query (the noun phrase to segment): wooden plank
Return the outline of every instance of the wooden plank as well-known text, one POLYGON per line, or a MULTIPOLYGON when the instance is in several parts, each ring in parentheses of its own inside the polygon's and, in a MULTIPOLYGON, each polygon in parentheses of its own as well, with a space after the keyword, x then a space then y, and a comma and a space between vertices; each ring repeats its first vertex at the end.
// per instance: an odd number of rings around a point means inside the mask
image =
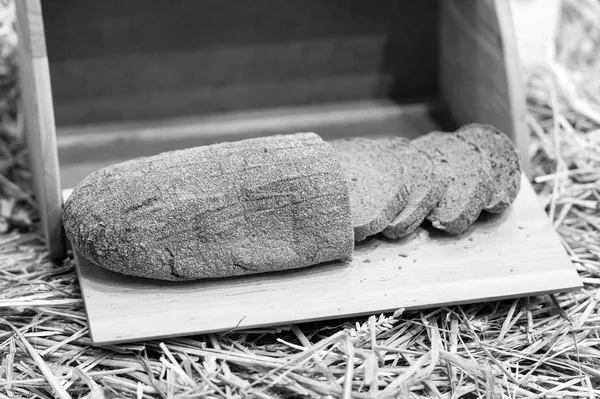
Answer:
POLYGON ((138 0, 119 1, 63 0, 43 2, 46 31, 58 125, 127 121, 291 105, 324 103, 373 98, 401 99, 437 95, 437 19, 439 0, 412 2, 381 0, 374 6, 360 0, 258 0, 250 2, 138 0))
POLYGON ((372 238, 357 246, 351 262, 335 262, 299 270, 246 277, 175 283, 128 277, 102 269, 76 254, 76 261, 92 339, 96 345, 200 333, 372 314, 403 308, 411 309, 500 299, 579 289, 582 284, 528 181, 523 177, 522 188, 513 206, 501 214, 484 214, 462 237, 452 237, 431 229, 420 228, 412 235, 400 241, 372 238))
POLYGON ((386 134, 402 135, 410 139, 440 128, 440 124, 451 130, 456 127, 445 115, 445 107, 438 101, 402 105, 389 101, 359 101, 336 104, 278 108, 274 109, 219 114, 200 117, 192 117, 107 125, 95 125, 58 128, 58 144, 63 188, 72 188, 84 177, 97 169, 132 158, 151 155, 167 151, 267 135, 292 133, 304 131, 314 131, 327 140, 341 137, 386 134))
POLYGON ((521 156, 525 171, 529 175, 530 169, 528 151, 529 134, 525 119, 526 111, 525 96, 518 58, 509 6, 505 0, 450 0, 441 2, 440 17, 440 75, 441 97, 446 101, 455 120, 460 125, 472 122, 488 123, 495 126, 509 134, 515 143, 521 156))
MULTIPOLYGON (((225 113, 294 106, 300 107, 315 104, 329 105, 339 102, 351 102, 366 99, 388 99, 390 85, 398 79, 391 72, 359 75, 292 80, 257 82, 246 84, 230 84, 219 86, 194 86, 141 93, 132 92, 118 96, 99 97, 58 101, 55 106, 58 126, 71 126, 85 124, 112 124, 118 121, 125 123, 137 121, 149 122, 159 118, 167 119, 192 117, 197 115, 206 116, 216 113, 225 113)), ((422 100, 435 94, 434 90, 423 90, 405 85, 406 91, 410 90, 413 95, 401 102, 422 100)), ((63 81, 53 76, 54 83, 63 81)), ((428 80, 433 86, 438 83, 434 80, 428 80)))
POLYGON ((62 202, 52 98, 48 61, 45 47, 43 22, 41 12, 40 0, 25 0, 16 2, 17 20, 17 27, 20 40, 18 51, 20 72, 19 76, 25 121, 27 142, 33 174, 36 199, 38 204, 45 237, 50 257, 54 260, 59 260, 65 256, 65 242, 61 219, 62 202))

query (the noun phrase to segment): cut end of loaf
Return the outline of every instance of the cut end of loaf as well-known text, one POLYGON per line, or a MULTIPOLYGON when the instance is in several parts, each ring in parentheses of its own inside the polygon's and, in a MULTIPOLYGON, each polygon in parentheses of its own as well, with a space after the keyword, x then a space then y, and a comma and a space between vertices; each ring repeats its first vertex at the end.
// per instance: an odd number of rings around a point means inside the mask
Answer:
MULTIPOLYGON (((345 174, 349 189, 350 200, 354 230, 354 237, 356 242, 360 242, 373 235, 380 233, 406 205, 409 194, 405 182, 405 174, 406 170, 401 155, 392 147, 391 142, 383 142, 374 138, 355 137, 335 140, 330 143, 345 174)), ((406 140, 399 138, 395 138, 399 140, 406 140)))

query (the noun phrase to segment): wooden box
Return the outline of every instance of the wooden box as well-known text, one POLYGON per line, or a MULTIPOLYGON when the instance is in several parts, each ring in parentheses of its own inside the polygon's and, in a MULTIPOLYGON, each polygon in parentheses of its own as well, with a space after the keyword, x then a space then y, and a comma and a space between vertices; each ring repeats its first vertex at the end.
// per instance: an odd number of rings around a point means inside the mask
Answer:
POLYGON ((67 0, 57 1, 25 0, 16 2, 21 42, 21 78, 29 144, 44 231, 53 260, 65 256, 65 242, 60 219, 63 190, 71 188, 90 171, 122 160, 163 151, 263 135, 313 130, 326 139, 352 135, 395 134, 412 137, 438 129, 449 130, 466 123, 479 122, 495 125, 512 137, 526 162, 527 135, 523 89, 520 77, 508 2, 501 0, 425 0, 416 2, 383 0, 374 3, 361 0, 259 0, 255 1, 181 0, 174 2, 163 0, 67 0))

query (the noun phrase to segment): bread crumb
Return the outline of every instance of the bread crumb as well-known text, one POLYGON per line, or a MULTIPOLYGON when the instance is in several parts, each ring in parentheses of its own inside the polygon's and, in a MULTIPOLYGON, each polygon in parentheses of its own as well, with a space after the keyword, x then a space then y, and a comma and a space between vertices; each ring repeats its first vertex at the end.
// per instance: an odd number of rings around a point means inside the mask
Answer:
POLYGON ((398 256, 403 257, 408 257, 408 254, 404 252, 400 252, 398 255, 398 256))

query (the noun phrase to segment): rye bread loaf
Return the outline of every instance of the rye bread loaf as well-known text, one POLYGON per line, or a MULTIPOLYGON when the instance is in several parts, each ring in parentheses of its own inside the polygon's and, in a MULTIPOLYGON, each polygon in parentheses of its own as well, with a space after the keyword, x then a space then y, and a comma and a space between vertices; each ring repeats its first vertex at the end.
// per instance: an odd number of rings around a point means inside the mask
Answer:
POLYGON ((350 192, 350 201, 354 231, 355 241, 361 241, 384 230, 393 219, 406 205, 409 193, 404 182, 404 170, 402 156, 394 150, 390 141, 383 141, 372 138, 355 137, 335 140, 330 142, 342 168, 345 172, 350 192))
POLYGON ((489 161, 476 146, 461 139, 453 133, 433 132, 413 140, 413 144, 430 155, 436 164, 436 170, 446 190, 438 203, 427 216, 435 228, 447 231, 448 233, 457 235, 462 233, 477 219, 485 205, 489 202, 492 196, 492 185, 487 168, 489 168, 489 161))
POLYGON ((352 256, 354 242, 348 189, 344 175, 330 146, 313 132, 245 140, 170 152, 113 165, 89 175, 73 191, 64 207, 63 220, 67 236, 81 254, 104 268, 125 274, 165 280, 184 280, 242 275, 303 267, 352 256))
POLYGON ((504 133, 492 126, 483 124, 469 124, 460 128, 457 132, 458 136, 467 141, 477 146, 488 159, 491 165, 491 178, 494 185, 494 191, 491 199, 484 209, 489 212, 500 212, 510 206, 514 201, 520 189, 521 177, 521 170, 519 157, 510 139, 504 133))
POLYGON ((407 138, 392 137, 380 139, 388 141, 393 150, 399 155, 405 167, 404 179, 409 192, 407 204, 404 208, 388 225, 383 231, 384 236, 393 239, 401 238, 413 232, 422 222, 439 201, 443 192, 443 186, 436 172, 435 164, 429 155, 415 146, 407 138))

